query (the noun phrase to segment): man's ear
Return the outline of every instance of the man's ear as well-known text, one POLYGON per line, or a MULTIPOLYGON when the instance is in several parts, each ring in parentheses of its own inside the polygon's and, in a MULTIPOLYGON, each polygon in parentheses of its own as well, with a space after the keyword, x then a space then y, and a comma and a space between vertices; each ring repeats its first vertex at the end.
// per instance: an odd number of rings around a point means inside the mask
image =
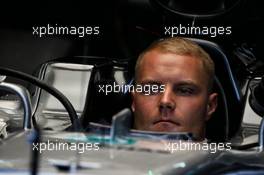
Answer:
POLYGON ((209 95, 207 107, 207 112, 206 121, 208 121, 211 117, 213 113, 214 113, 217 107, 218 103, 218 94, 216 93, 212 93, 209 95))
POLYGON ((134 101, 135 96, 135 92, 131 92, 132 101, 131 106, 132 111, 134 112, 135 110, 135 101, 134 103, 135 99, 134 101))

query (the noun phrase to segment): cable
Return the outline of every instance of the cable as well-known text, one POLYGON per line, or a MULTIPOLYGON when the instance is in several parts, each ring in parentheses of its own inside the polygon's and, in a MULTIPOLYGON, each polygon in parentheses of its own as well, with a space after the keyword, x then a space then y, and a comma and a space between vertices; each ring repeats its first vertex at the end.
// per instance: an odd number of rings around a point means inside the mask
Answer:
POLYGON ((43 89, 54 96, 55 97, 60 101, 67 111, 69 115, 74 131, 81 131, 83 130, 79 120, 76 112, 73 106, 67 98, 59 91, 55 88, 50 86, 38 79, 37 78, 25 73, 11 69, 7 68, 0 67, 0 75, 4 75, 11 76, 16 78, 21 79, 37 86, 43 89))

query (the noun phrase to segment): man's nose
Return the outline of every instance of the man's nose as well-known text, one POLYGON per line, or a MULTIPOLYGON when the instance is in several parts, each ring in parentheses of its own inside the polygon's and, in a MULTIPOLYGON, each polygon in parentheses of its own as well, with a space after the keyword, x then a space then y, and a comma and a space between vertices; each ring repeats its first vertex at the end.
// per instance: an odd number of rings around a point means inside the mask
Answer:
POLYGON ((175 102, 173 98, 173 92, 171 88, 170 87, 166 87, 164 92, 162 93, 161 94, 159 105, 159 108, 161 112, 164 111, 170 111, 174 110, 176 106, 175 102))

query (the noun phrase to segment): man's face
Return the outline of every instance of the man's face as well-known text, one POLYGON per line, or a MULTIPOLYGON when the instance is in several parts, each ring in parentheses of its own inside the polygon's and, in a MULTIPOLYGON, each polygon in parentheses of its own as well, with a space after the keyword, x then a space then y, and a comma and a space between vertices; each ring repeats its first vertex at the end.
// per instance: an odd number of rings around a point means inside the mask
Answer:
POLYGON ((148 95, 138 92, 134 92, 133 95, 132 109, 135 116, 135 120, 134 124, 135 128, 141 130, 175 132, 192 132, 196 137, 201 139, 204 138, 205 125, 205 121, 209 119, 211 115, 215 110, 217 105, 217 93, 208 94, 208 77, 203 67, 201 60, 188 56, 177 55, 172 53, 164 53, 154 50, 153 50, 146 53, 141 61, 137 76, 137 84, 146 85, 146 84, 157 85, 164 85, 164 92, 155 93, 148 95))

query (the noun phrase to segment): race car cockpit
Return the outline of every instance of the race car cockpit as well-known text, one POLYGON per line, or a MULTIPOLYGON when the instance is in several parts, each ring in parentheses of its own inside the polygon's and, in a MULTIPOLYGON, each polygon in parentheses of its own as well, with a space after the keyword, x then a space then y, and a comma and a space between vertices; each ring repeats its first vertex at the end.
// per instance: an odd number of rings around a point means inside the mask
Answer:
MULTIPOLYGON (((245 0, 218 1, 212 2, 207 0, 199 2, 166 0, 145 0, 138 2, 130 0, 128 1, 116 1, 104 7, 94 2, 88 7, 82 7, 83 10, 75 9, 74 13, 61 13, 57 16, 57 12, 70 12, 66 9, 52 9, 46 23, 44 15, 40 12, 42 21, 33 25, 28 45, 32 45, 28 55, 34 55, 33 52, 42 53, 43 60, 35 60, 39 66, 32 66, 35 72, 26 73, 10 69, 5 66, 0 66, 0 174, 141 174, 155 175, 160 174, 244 174, 264 174, 264 122, 263 118, 264 68, 263 59, 256 55, 250 44, 251 37, 240 39, 239 26, 246 14, 240 15, 249 3, 245 0), (134 117, 131 108, 132 97, 126 87, 134 84, 135 65, 138 53, 150 42, 158 38, 181 36, 198 44, 208 53, 215 63, 215 75, 213 85, 213 91, 218 93, 218 106, 212 117, 206 122, 206 139, 202 141, 196 139, 192 132, 160 132, 137 130, 133 127, 134 117), (65 51, 67 55, 61 54, 47 55, 44 45, 48 45, 53 52, 65 51), (71 22, 78 19, 78 23, 73 26, 69 26, 64 18, 69 17, 71 22), (99 9, 107 19, 94 15, 99 9), (96 17, 103 25, 92 23, 96 17), (60 27, 69 32, 60 34, 60 27), (92 21, 87 28, 82 24, 92 21), (237 16, 241 17, 238 23, 232 23, 237 20, 237 16), (9 81, 9 78, 20 79, 17 81, 9 81), (31 52, 36 46, 39 50, 31 52), (39 38, 39 43, 32 42, 39 38), (52 15, 57 17, 53 22, 52 15), (66 35, 72 35, 59 40, 66 35), (52 40, 54 44, 46 43, 52 40), (20 80, 24 81, 21 86, 20 80), (76 41, 75 35, 79 37, 76 41)), ((22 27, 22 40, 28 36, 27 31, 22 27)), ((3 41, 8 40, 9 35, 2 34, 0 29, 0 35, 5 36, 3 41)), ((249 15, 248 19, 260 20, 249 15)), ((14 35, 9 40, 17 40, 14 35)), ((250 7, 257 4, 254 0, 250 7)))

